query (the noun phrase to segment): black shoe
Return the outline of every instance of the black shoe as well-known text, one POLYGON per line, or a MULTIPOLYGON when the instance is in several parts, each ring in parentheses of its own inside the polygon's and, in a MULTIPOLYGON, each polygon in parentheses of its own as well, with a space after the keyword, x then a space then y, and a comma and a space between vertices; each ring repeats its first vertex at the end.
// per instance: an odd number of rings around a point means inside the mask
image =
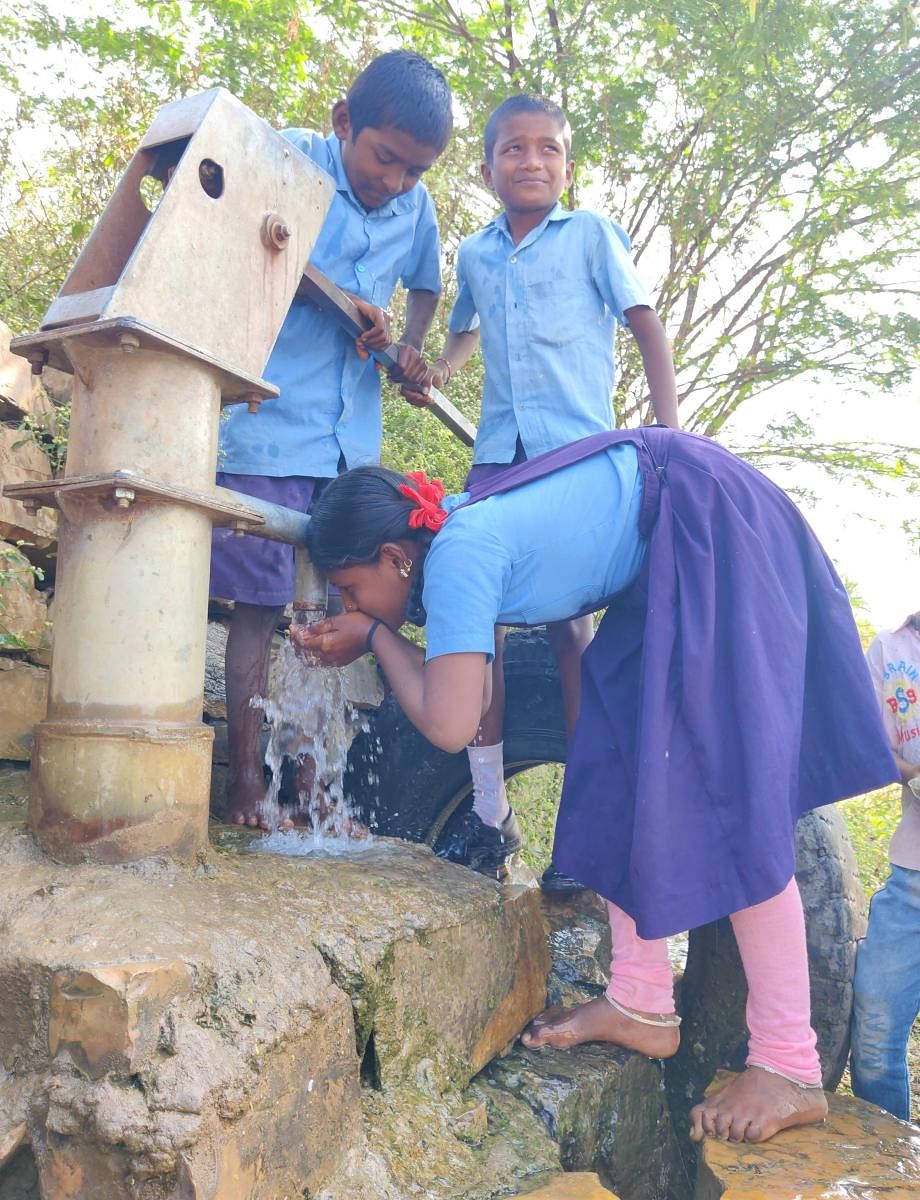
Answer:
POLYGON ((584 885, 559 871, 555 866, 551 865, 541 875, 541 890, 549 894, 563 896, 570 895, 587 890, 584 885))
POLYGON ((437 851, 437 856, 445 860, 465 865, 478 872, 493 878, 501 878, 506 873, 508 860, 522 848, 522 836, 515 814, 511 810, 500 827, 488 826, 473 811, 466 813, 455 830, 450 832, 445 846, 437 851))

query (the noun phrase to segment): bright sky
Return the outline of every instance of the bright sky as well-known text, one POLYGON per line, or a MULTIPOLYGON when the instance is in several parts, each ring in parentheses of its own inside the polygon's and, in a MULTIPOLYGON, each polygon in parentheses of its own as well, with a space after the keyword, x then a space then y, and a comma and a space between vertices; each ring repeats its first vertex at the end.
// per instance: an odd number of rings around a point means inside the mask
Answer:
MULTIPOLYGON (((908 496, 903 485, 891 496, 886 482, 870 489, 859 482, 837 482, 815 467, 803 465, 766 472, 782 487, 798 486, 812 490, 818 497, 817 505, 800 505, 840 573, 854 582, 866 605, 866 615, 879 629, 899 624, 909 612, 920 610, 920 548, 912 548, 900 525, 905 518, 920 519, 920 495, 908 496)), ((846 393, 834 380, 821 384, 787 386, 781 400, 779 389, 762 398, 749 400, 722 440, 731 447, 734 436, 746 440, 759 432, 778 414, 794 411, 813 424, 817 440, 884 443, 918 447, 920 443, 920 389, 871 397, 846 393)))

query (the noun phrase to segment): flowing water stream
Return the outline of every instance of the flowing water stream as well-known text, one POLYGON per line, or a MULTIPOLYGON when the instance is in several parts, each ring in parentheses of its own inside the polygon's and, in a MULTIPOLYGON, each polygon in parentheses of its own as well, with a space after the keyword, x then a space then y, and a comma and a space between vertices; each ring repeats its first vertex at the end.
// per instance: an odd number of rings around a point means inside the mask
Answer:
POLYGON ((255 850, 301 856, 310 854, 335 855, 360 853, 373 846, 375 839, 352 812, 344 792, 344 778, 350 734, 361 719, 346 697, 342 669, 312 666, 296 653, 291 642, 286 639, 279 652, 271 695, 252 702, 263 710, 269 725, 269 740, 265 760, 272 773, 272 782, 259 813, 270 833, 252 845, 255 850), (293 808, 279 803, 283 764, 286 758, 294 765, 296 804, 293 808), (298 828, 287 827, 291 820, 298 828))

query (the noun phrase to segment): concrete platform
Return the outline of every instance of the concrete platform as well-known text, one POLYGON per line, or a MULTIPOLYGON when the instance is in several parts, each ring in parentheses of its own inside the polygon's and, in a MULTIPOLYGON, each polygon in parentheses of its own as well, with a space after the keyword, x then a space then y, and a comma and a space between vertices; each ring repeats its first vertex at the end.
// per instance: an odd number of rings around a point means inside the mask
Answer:
POLYGON ((537 892, 500 887, 464 869, 437 861, 425 847, 390 842, 352 859, 290 858, 226 848, 212 851, 193 869, 152 861, 125 867, 62 867, 45 858, 17 824, 0 825, 0 1137, 29 1142, 37 1161, 44 1200, 191 1197, 201 1200, 267 1200, 315 1193, 361 1134, 361 1092, 422 1085, 430 1096, 461 1088, 542 1008, 549 961, 537 892))
POLYGON ((872 1105, 851 1097, 828 1094, 829 1115, 821 1125, 783 1131, 759 1146, 706 1139, 701 1148, 694 1200, 828 1200, 832 1198, 859 1200, 915 1200, 920 1194, 920 1128, 897 1120, 872 1105))

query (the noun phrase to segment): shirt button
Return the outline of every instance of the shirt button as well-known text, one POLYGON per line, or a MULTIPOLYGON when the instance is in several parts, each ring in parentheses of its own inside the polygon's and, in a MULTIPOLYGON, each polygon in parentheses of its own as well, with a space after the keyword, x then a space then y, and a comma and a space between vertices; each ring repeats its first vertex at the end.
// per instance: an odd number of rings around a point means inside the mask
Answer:
POLYGON ((517 262, 517 256, 513 255, 514 256, 511 256, 509 260, 512 264, 517 262))

